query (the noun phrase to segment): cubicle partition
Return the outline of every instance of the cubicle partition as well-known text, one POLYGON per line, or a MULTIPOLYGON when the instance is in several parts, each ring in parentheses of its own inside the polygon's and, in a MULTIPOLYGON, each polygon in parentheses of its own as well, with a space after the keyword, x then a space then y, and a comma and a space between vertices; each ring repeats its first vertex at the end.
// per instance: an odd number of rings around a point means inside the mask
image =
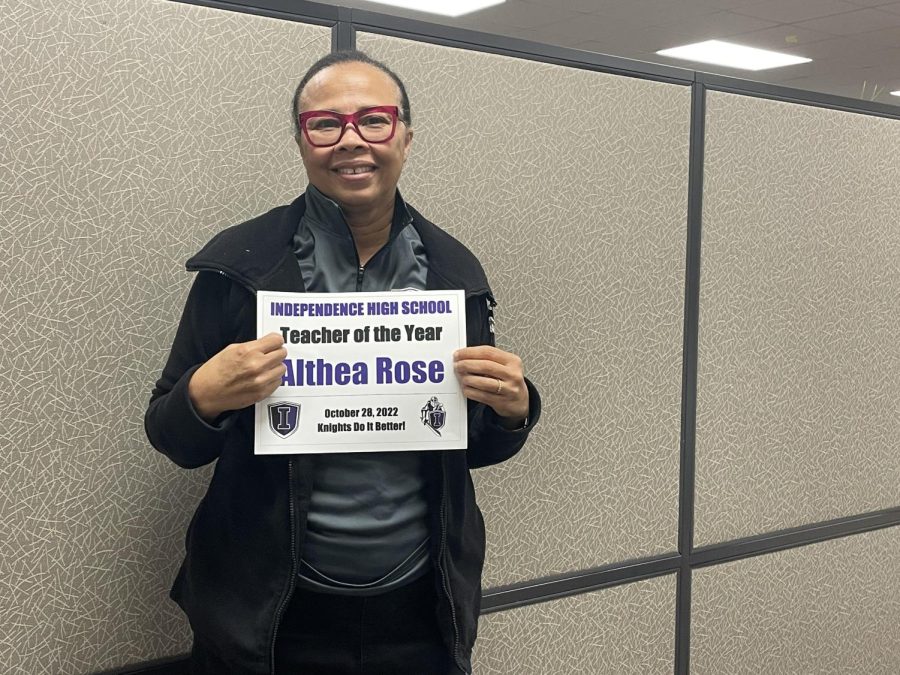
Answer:
POLYGON ((0 78, 0 324, 0 449, 0 671, 6 675, 65 675, 87 673, 183 653, 189 645, 189 626, 167 593, 182 556, 184 532, 211 472, 184 472, 153 450, 144 438, 142 418, 150 390, 164 363, 190 283, 183 262, 216 231, 289 199, 305 179, 292 142, 288 100, 298 72, 332 45, 330 28, 173 3, 138 0, 26 3, 0 1, 0 53, 5 67, 0 78))
POLYGON ((184 673, 191 630, 166 593, 181 556, 184 528, 211 474, 179 469, 154 452, 142 435, 142 410, 163 362, 191 279, 182 262, 217 230, 289 200, 306 185, 291 133, 290 96, 307 65, 330 50, 356 46, 392 66, 407 83, 416 136, 399 188, 408 201, 471 248, 485 264, 495 294, 498 344, 521 354, 544 399, 544 416, 522 454, 474 475, 488 530, 483 612, 474 662, 476 674, 896 673, 900 668, 900 469, 900 346, 894 338, 900 325, 900 108, 817 95, 313 3, 272 0, 187 3, 143 0, 27 6, 0 0, 7 24, 0 28, 0 52, 13 56, 0 88, 0 229, 5 252, 0 292, 4 469, 0 470, 0 662, 10 674, 184 673))
POLYGON ((475 473, 489 534, 490 550, 484 582, 491 587, 673 551, 677 549, 679 423, 689 139, 690 89, 685 85, 657 82, 360 32, 355 43, 364 51, 397 67, 414 96, 414 148, 400 186, 406 198, 476 251, 488 272, 496 299, 497 338, 502 346, 520 354, 547 401, 545 415, 518 459, 475 473))

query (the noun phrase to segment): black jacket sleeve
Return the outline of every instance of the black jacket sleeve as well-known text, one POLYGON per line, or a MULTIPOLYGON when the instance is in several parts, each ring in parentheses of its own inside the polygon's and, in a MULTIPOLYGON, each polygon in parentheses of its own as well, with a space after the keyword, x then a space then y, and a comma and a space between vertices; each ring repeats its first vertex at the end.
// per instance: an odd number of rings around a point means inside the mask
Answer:
POLYGON ((195 411, 188 394, 188 384, 194 372, 206 361, 235 339, 235 296, 250 292, 236 286, 223 275, 210 272, 200 272, 195 279, 187 300, 166 365, 152 392, 144 421, 146 434, 152 445, 181 467, 194 468, 210 463, 218 457, 230 427, 234 420, 234 415, 225 415, 213 424, 206 423, 195 411))
MULTIPOLYGON (((522 429, 508 430, 499 425, 496 413, 487 405, 468 400, 468 444, 467 459, 469 468, 477 468, 502 462, 516 454, 523 446, 528 436, 540 417, 541 407, 540 395, 534 385, 526 377, 525 381, 529 391, 529 411, 526 425, 522 429)), ((489 294, 470 298, 466 302, 468 346, 487 345, 494 346, 493 319, 492 310, 495 303, 489 294)))

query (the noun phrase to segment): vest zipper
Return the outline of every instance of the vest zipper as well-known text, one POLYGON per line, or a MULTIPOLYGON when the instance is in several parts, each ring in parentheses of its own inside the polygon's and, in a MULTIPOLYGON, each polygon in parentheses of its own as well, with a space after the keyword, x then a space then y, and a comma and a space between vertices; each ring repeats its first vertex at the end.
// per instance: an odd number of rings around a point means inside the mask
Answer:
POLYGON ((356 292, 360 292, 362 289, 362 285, 365 268, 363 265, 359 265, 357 269, 356 284, 356 292))
POLYGON ((289 517, 291 533, 291 571, 288 586, 278 605, 273 622, 272 636, 270 648, 271 667, 270 672, 275 675, 275 645, 277 637, 277 631, 285 609, 292 595, 298 570, 296 546, 296 534, 294 500, 294 488, 293 471, 294 459, 289 459, 288 464, 289 494, 289 517))
POLYGON ((459 662, 459 649, 460 639, 457 618, 448 574, 443 562, 446 552, 446 540, 447 534, 446 515, 447 482, 446 459, 443 455, 441 459, 442 483, 441 501, 440 510, 441 536, 440 549, 438 559, 438 566, 441 576, 442 586, 449 603, 454 633, 454 640, 453 651, 454 661, 459 662))

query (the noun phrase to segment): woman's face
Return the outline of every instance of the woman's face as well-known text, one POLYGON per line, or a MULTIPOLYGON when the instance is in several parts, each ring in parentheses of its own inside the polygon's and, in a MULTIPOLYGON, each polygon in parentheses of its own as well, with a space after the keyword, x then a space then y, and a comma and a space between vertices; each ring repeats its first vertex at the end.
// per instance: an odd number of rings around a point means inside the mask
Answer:
MULTIPOLYGON (((364 217, 368 211, 375 213, 392 208, 398 181, 410 149, 412 130, 398 120, 395 136, 385 143, 369 143, 363 140, 352 126, 348 125, 339 143, 330 147, 311 146, 302 134, 297 140, 309 181, 324 194, 334 200, 349 214, 364 217)), ((367 64, 354 62, 334 65, 323 70, 311 79, 300 96, 300 112, 315 110, 327 110, 347 114, 374 106, 399 105, 400 92, 393 80, 381 70, 367 64)))

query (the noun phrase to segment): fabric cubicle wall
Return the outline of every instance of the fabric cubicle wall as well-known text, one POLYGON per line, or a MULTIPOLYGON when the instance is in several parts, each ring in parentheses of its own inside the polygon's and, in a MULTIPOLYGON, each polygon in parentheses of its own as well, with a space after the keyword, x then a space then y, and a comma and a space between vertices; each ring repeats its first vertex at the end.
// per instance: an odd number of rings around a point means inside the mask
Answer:
POLYGON ((489 555, 484 583, 489 587, 672 551, 677 549, 679 425, 690 104, 690 88, 359 32, 356 46, 396 67, 412 93, 415 137, 400 188, 410 201, 477 251, 485 266, 497 300, 497 334, 501 344, 521 354, 531 377, 541 385, 546 415, 522 453, 511 462, 474 473, 488 529, 489 555))
POLYGON ((900 377, 900 202, 900 123, 894 120, 713 91, 707 94, 702 274, 700 299, 695 544, 699 546, 900 505, 900 377))
POLYGON ((289 104, 296 76, 312 59, 331 49, 331 31, 327 28, 153 0, 18 3, 0 0, 0 52, 5 56, 0 88, 0 227, 3 249, 0 279, 0 396, 3 462, 0 474, 0 670, 6 675, 74 675, 185 652, 190 645, 189 626, 167 593, 182 555, 184 530, 210 473, 182 471, 151 449, 143 434, 142 413, 173 336, 191 279, 182 263, 213 232, 288 199, 305 180, 291 135, 289 104))
MULTIPOLYGON (((900 506, 900 379, 900 204, 900 121, 711 90, 707 93, 702 273, 700 301, 696 468, 695 545, 704 546, 900 506)), ((900 670, 900 574, 900 526, 706 568, 694 572, 691 655, 692 673, 857 673, 890 675, 900 670)))
POLYGON ((694 571, 692 607, 691 672, 695 675, 741 675, 814 673, 818 675, 895 675, 900 664, 897 628, 900 623, 900 583, 897 575, 900 558, 900 527, 896 526, 704 568, 694 571))
MULTIPOLYGON (((500 344, 521 354, 546 403, 544 417, 525 450, 511 462, 474 473, 489 534, 484 586, 509 584, 677 550, 679 430, 691 88, 360 32, 356 34, 357 47, 391 64, 405 80, 413 100, 414 147, 400 187, 407 198, 475 250, 484 263, 498 301, 497 330, 500 344)), ((639 583, 639 588, 607 594, 599 593, 485 616, 474 665, 479 673, 552 672, 563 661, 572 672, 669 673, 672 667, 675 593, 674 576, 639 583), (586 640, 587 634, 610 614, 621 617, 605 628, 606 639, 586 640), (511 639, 533 635, 510 649, 511 639)))

